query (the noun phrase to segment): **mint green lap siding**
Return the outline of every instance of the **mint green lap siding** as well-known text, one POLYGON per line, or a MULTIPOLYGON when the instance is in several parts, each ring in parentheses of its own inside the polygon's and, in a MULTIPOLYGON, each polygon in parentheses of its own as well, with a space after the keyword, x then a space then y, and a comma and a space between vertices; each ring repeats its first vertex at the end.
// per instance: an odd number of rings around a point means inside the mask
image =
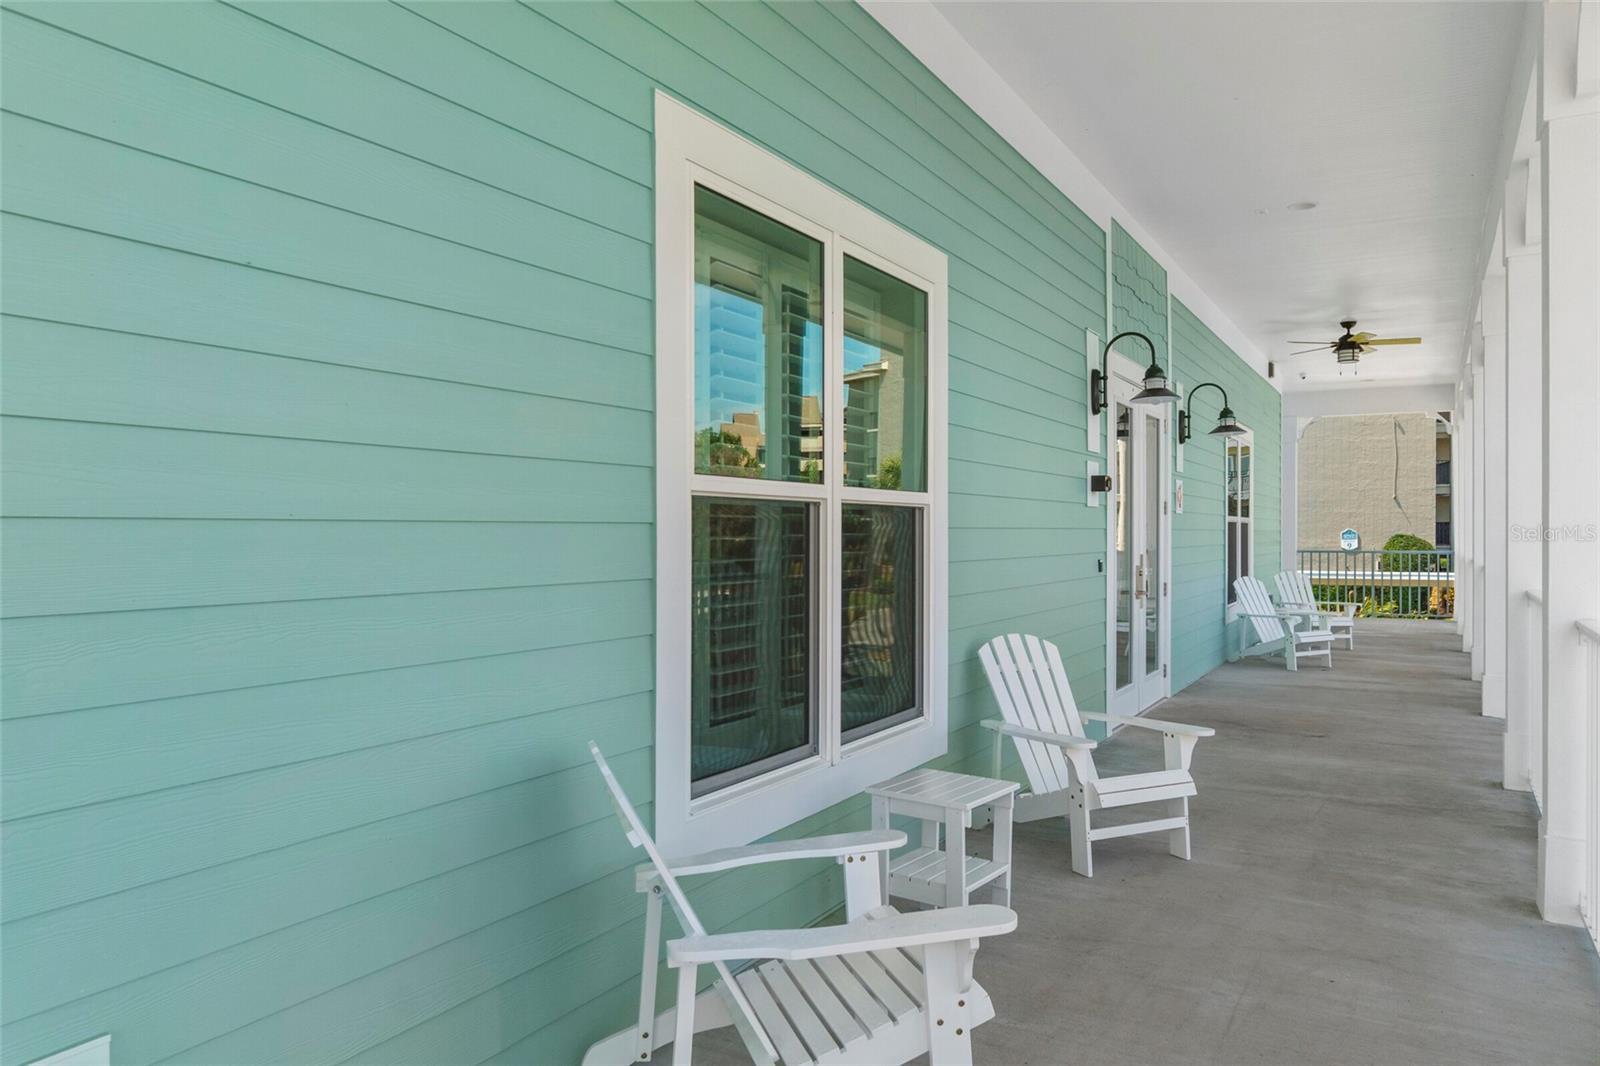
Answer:
MULTIPOLYGON (((1209 436, 1222 398, 1210 388, 1194 400, 1194 435, 1184 447, 1184 469, 1174 474, 1184 482, 1185 513, 1174 516, 1173 688, 1182 689, 1220 664, 1225 658, 1225 627, 1224 438, 1209 436)), ((1215 381, 1225 389, 1239 420, 1253 431, 1252 562, 1255 574, 1272 589, 1272 576, 1280 567, 1281 473, 1280 469, 1281 395, 1177 299, 1172 300, 1174 369, 1185 393, 1202 382, 1215 381)))
MULTIPOLYGON (((643 913, 626 848, 582 745, 598 739, 648 818, 653 784, 654 373, 652 92, 665 88, 950 254, 950 753, 944 765, 986 769, 989 744, 975 723, 994 712, 975 651, 997 631, 1027 630, 1059 642, 1083 704, 1099 707, 1104 679, 1104 511, 1084 506, 1085 329, 1105 330, 1107 236, 860 9, 838 4, 16 4, 2 10, 4 510, 0 755, 3 759, 3 1066, 14 1066, 110 1031, 116 1062, 566 1062, 632 1015, 643 913)), ((814 922, 839 904, 837 868, 819 861, 707 878, 693 894, 715 928, 814 922)), ((1165 344, 1164 271, 1116 230, 1117 314, 1165 344)), ((789 836, 864 827, 859 800, 805 818, 789 836)), ((1264 454, 1273 420, 1242 407, 1264 454)), ((1220 548, 1191 581, 1220 581, 1220 548)))

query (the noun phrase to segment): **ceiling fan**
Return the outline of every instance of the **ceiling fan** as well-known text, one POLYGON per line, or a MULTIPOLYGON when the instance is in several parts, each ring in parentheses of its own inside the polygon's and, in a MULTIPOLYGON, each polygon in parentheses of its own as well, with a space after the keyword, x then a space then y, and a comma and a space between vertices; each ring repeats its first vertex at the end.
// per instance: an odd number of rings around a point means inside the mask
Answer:
POLYGON ((1295 344, 1308 344, 1314 346, 1290 354, 1290 357, 1324 351, 1333 351, 1339 364, 1358 364, 1361 355, 1373 351, 1378 346, 1420 344, 1421 337, 1399 338, 1380 338, 1373 334, 1365 331, 1358 333, 1352 332, 1357 323, 1353 320, 1344 320, 1339 323, 1345 331, 1343 335, 1332 342, 1288 341, 1295 344))

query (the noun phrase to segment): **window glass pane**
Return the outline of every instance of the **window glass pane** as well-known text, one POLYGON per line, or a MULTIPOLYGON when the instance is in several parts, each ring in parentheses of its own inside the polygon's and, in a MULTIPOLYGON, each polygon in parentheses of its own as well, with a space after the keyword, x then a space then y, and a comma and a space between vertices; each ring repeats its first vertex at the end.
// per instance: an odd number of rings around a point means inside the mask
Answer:
POLYGON ((692 793, 696 796, 817 752, 813 642, 816 505, 696 497, 693 502, 691 742, 692 793))
POLYGON ((1239 453, 1237 444, 1229 443, 1226 447, 1225 480, 1227 503, 1227 516, 1239 516, 1239 453))
POLYGON ((842 618, 841 703, 843 736, 848 740, 917 716, 920 712, 920 543, 919 512, 916 508, 847 505, 842 508, 842 618))
POLYGON ((1233 521, 1226 521, 1227 537, 1226 560, 1227 575, 1226 602, 1232 604, 1236 599, 1234 582, 1240 575, 1238 571, 1238 532, 1241 524, 1233 521))
POLYGON ((846 485, 926 491, 927 325, 927 295, 921 290, 846 255, 844 259, 844 335, 845 481, 846 485))
POLYGON ((695 245, 695 472, 788 481, 821 481, 823 459, 823 338, 822 325, 823 249, 820 242, 697 185, 695 245))
POLYGON ((1238 514, 1242 517, 1249 517, 1252 481, 1250 445, 1241 443, 1239 450, 1238 473, 1238 514))
POLYGON ((1238 566, 1239 572, 1242 576, 1250 576, 1253 572, 1250 553, 1251 527, 1250 522, 1240 522, 1239 527, 1239 553, 1240 557, 1238 566))

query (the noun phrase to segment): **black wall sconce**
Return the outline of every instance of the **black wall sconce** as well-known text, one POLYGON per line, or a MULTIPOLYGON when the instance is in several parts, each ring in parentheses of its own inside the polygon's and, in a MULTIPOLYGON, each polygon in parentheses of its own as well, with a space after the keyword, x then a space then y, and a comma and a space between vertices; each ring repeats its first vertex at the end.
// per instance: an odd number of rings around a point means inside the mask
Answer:
POLYGON ((1103 347, 1101 368, 1090 372, 1090 415, 1097 415, 1108 406, 1107 391, 1108 374, 1107 370, 1109 353, 1116 342, 1127 337, 1136 337, 1144 342, 1151 352, 1152 360, 1143 377, 1143 388, 1130 399, 1135 403, 1153 404, 1175 401, 1181 396, 1167 385, 1166 373, 1159 364, 1154 344, 1145 334, 1135 331, 1124 331, 1111 338, 1103 347))
POLYGON ((1225 389, 1217 383, 1207 382, 1192 388, 1183 411, 1179 413, 1178 443, 1183 444, 1192 436, 1190 428, 1191 421, 1190 410, 1195 394, 1207 387, 1215 388, 1222 393, 1223 405, 1218 415, 1217 425, 1210 431, 1210 435, 1231 435, 1243 433, 1246 429, 1238 424, 1236 417, 1230 406, 1225 389))

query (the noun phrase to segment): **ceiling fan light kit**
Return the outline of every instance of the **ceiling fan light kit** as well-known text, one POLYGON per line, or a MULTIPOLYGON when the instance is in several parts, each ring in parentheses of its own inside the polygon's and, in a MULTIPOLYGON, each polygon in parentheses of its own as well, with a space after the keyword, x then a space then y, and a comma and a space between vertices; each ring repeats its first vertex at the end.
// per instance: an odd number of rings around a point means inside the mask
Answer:
POLYGON ((1290 341, 1291 344, 1309 344, 1313 347, 1290 353, 1290 357, 1329 350, 1335 354, 1337 364, 1341 366, 1358 364, 1362 355, 1372 352, 1379 346, 1421 344, 1421 337, 1397 338, 1380 338, 1368 331, 1354 332, 1357 320, 1342 320, 1339 325, 1346 331, 1332 342, 1290 341))

